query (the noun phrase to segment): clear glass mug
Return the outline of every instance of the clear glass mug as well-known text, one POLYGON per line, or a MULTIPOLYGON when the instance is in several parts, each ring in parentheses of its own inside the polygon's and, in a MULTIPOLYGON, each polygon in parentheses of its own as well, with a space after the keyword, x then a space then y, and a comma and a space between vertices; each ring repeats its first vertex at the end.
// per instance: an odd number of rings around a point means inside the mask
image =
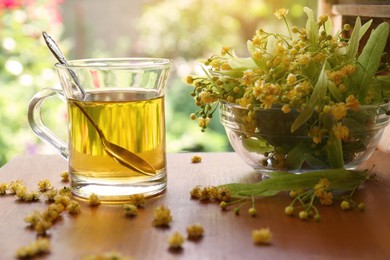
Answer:
POLYGON ((127 58, 125 59, 93 59, 69 61, 67 66, 60 64, 55 65, 63 89, 44 89, 35 94, 30 102, 28 110, 28 120, 32 129, 39 138, 56 148, 63 157, 68 160, 69 173, 71 178, 71 189, 73 194, 86 199, 94 192, 102 201, 124 201, 134 194, 143 194, 148 197, 160 194, 165 191, 167 176, 166 165, 164 97, 167 82, 172 64, 169 59, 137 58, 127 58), (41 114, 41 108, 45 100, 52 96, 58 96, 67 103, 69 136, 67 145, 48 129, 43 122, 41 114), (77 85, 81 87, 85 91, 80 91, 77 85))

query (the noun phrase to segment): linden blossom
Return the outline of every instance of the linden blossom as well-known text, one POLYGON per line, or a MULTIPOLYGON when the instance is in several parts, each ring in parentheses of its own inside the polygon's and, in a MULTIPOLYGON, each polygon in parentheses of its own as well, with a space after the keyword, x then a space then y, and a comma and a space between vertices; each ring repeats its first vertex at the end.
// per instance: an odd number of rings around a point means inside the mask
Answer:
POLYGON ((195 87, 191 93, 199 109, 191 114, 190 118, 197 121, 203 132, 220 104, 221 117, 226 117, 225 129, 235 136, 236 144, 232 144, 235 150, 248 150, 246 154, 263 154, 263 162, 257 157, 249 160, 260 162, 254 168, 261 168, 261 164, 269 170, 273 169, 299 171, 303 166, 312 169, 341 168, 354 166, 357 154, 375 145, 365 143, 369 140, 379 139, 374 135, 380 134, 381 128, 389 119, 374 131, 372 125, 380 124, 376 120, 390 114, 388 102, 390 95, 390 68, 380 63, 389 33, 389 24, 384 22, 374 29, 360 54, 358 51, 360 40, 368 31, 372 21, 362 24, 360 18, 357 18, 350 39, 343 38, 342 34, 352 28, 346 24, 341 32, 332 35, 332 25, 328 16, 322 16, 316 21, 313 11, 308 8, 303 8, 308 18, 305 28, 290 27, 286 18, 288 10, 283 8, 276 11, 275 15, 286 24, 288 35, 267 32, 262 29, 257 30, 254 36, 246 43, 250 57, 238 57, 231 47, 223 47, 220 53, 202 61, 204 75, 192 75, 185 78, 186 82, 195 87), (240 131, 228 129, 231 125, 239 124, 240 131), (308 137, 296 140, 295 136, 308 137), (363 140, 362 135, 369 136, 363 140), (269 156, 265 156, 264 150, 269 156))
MULTIPOLYGON (((341 36, 341 32, 331 36, 331 22, 326 16, 321 16, 318 22, 313 21, 313 10, 305 8, 308 18, 307 27, 300 29, 293 27, 292 32, 297 37, 290 37, 275 33, 268 33, 261 29, 257 31, 252 40, 248 41, 248 50, 252 56, 245 58, 236 57, 233 49, 229 47, 223 47, 220 55, 214 55, 203 62, 206 76, 187 76, 185 81, 195 87, 192 94, 195 98, 196 103, 201 109, 195 113, 204 119, 211 118, 213 112, 208 105, 217 105, 219 100, 224 100, 237 103, 244 107, 259 105, 263 108, 269 108, 277 104, 284 104, 282 110, 287 113, 293 108, 304 110, 313 94, 316 83, 323 72, 328 84, 329 92, 316 102, 315 107, 317 111, 329 112, 342 105, 346 109, 357 109, 359 105, 381 103, 384 99, 375 94, 383 87, 375 88, 368 80, 364 86, 356 79, 361 78, 362 64, 358 65, 364 57, 357 55, 358 42, 370 25, 371 21, 361 26, 360 17, 356 21, 355 29, 349 41, 341 36), (359 89, 365 90, 360 94, 359 89)), ((370 37, 378 41, 375 47, 377 56, 375 60, 370 60, 371 77, 364 74, 365 78, 371 78, 381 81, 389 80, 389 76, 381 77, 373 77, 379 68, 380 60, 388 34, 388 23, 383 23, 376 29, 377 35, 370 37)), ((285 20, 289 10, 280 9, 274 13, 279 18, 285 20)), ((345 113, 332 112, 336 122, 345 117, 345 113)), ((351 26, 343 26, 347 31, 351 26)), ((387 90, 385 96, 389 96, 387 90)))

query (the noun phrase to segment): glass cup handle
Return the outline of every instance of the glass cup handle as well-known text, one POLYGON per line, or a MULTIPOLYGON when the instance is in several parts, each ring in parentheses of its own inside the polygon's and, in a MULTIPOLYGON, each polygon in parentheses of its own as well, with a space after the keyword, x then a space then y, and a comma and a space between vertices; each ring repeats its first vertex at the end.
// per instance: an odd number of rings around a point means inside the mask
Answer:
POLYGON ((68 149, 66 144, 51 131, 47 128, 43 122, 41 112, 41 108, 46 98, 57 95, 61 100, 66 101, 65 97, 61 90, 52 88, 46 88, 48 89, 43 89, 35 94, 31 100, 28 107, 28 121, 31 127, 34 132, 38 137, 58 150, 61 155, 66 159, 68 159, 68 149))

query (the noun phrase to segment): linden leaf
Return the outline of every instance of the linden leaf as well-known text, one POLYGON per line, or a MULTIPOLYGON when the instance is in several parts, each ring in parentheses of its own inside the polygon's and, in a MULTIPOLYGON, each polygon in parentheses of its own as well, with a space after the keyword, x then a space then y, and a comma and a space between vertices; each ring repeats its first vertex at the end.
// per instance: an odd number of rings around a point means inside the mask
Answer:
POLYGON ((230 59, 228 63, 232 69, 242 70, 253 69, 257 68, 257 65, 252 58, 236 58, 234 59, 230 59))
POLYGON ((389 32, 389 23, 383 22, 372 32, 370 37, 362 52, 359 56, 357 62, 358 64, 356 70, 352 79, 352 83, 358 90, 358 97, 361 104, 365 104, 367 100, 365 100, 371 82, 374 76, 377 71, 380 64, 382 54, 384 50, 387 40, 389 32))
POLYGON ((341 192, 353 190, 369 178, 370 175, 368 171, 354 171, 343 169, 327 169, 329 170, 312 171, 299 174, 295 174, 283 173, 257 183, 251 184, 241 184, 235 183, 218 186, 228 188, 232 193, 232 197, 239 198, 250 196, 256 196, 260 197, 273 196, 280 192, 285 191, 314 188, 313 187, 317 184, 319 180, 325 178, 329 180, 330 184, 330 189, 341 192))
POLYGON ((332 19, 328 19, 325 23, 324 25, 325 29, 325 31, 329 34, 333 32, 333 26, 332 19))
POLYGON ((262 154, 266 152, 270 152, 274 150, 274 147, 270 145, 269 144, 267 141, 259 137, 255 138, 243 138, 242 141, 243 145, 248 152, 260 153, 262 154))
POLYGON ((255 52, 257 51, 255 47, 253 45, 252 41, 248 40, 247 43, 247 47, 248 51, 250 54, 253 60, 259 68, 266 69, 266 60, 264 59, 256 59, 254 56, 255 52))
POLYGON ((328 165, 323 161, 309 153, 305 153, 304 155, 304 159, 306 163, 310 166, 315 169, 325 169, 329 168, 329 165, 328 165))
POLYGON ((361 21, 360 17, 357 17, 351 36, 349 40, 346 52, 346 56, 347 60, 350 60, 354 58, 358 50, 359 43, 360 39, 361 21))
POLYGON ((360 40, 369 28, 371 26, 372 20, 367 21, 362 27, 360 17, 357 17, 354 27, 353 31, 349 40, 346 52, 346 56, 347 60, 351 60, 354 59, 358 51, 358 48, 360 40))
POLYGON ((306 25, 306 31, 308 40, 310 44, 310 50, 313 51, 317 50, 318 48, 318 40, 319 30, 315 18, 313 10, 307 7, 304 7, 304 11, 307 15, 308 19, 306 25))
POLYGON ((332 133, 329 136, 326 146, 327 153, 329 162, 331 167, 336 169, 344 167, 343 151, 341 139, 336 138, 332 133))
POLYGON ((333 82, 329 82, 328 87, 329 92, 330 92, 335 99, 339 102, 342 102, 343 101, 343 97, 340 91, 333 82))
POLYGON ((291 127, 291 132, 293 132, 300 128, 300 127, 310 119, 313 114, 315 106, 319 100, 322 100, 325 96, 327 92, 329 81, 327 76, 325 72, 325 70, 326 62, 323 66, 317 82, 315 86, 314 87, 312 94, 307 104, 303 110, 299 115, 294 122, 291 127))
POLYGON ((307 143, 302 143, 296 146, 288 152, 285 161, 285 163, 288 169, 294 170, 296 169, 300 169, 305 159, 305 153, 309 151, 310 150, 310 146, 307 145, 307 143))

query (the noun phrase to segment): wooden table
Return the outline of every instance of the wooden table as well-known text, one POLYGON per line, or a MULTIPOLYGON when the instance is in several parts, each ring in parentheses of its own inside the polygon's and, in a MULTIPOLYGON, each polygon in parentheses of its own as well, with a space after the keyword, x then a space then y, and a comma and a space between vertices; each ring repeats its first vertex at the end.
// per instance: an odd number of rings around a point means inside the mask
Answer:
MULTIPOLYGON (((231 211, 221 211, 216 203, 203 203, 190 199, 189 192, 196 185, 216 185, 233 182, 247 182, 260 180, 260 176, 254 172, 233 153, 210 153, 200 154, 203 160, 198 164, 191 164, 192 153, 168 154, 168 164, 169 174, 167 191, 163 196, 149 200, 136 218, 125 218, 123 208, 119 205, 104 205, 94 208, 82 203, 82 213, 74 218, 66 213, 49 231, 49 237, 52 243, 52 252, 41 258, 48 259, 80 259, 85 255, 102 253, 114 250, 139 260, 160 259, 316 259, 390 259, 390 154, 377 152, 365 164, 365 168, 376 164, 377 181, 371 181, 357 194, 356 199, 366 203, 366 211, 341 211, 337 205, 329 207, 320 207, 321 219, 319 223, 312 221, 302 221, 296 217, 289 217, 284 214, 284 208, 291 201, 287 194, 280 194, 271 198, 259 199, 256 203, 258 217, 250 217, 245 209, 238 217, 231 211), (169 252, 167 240, 169 235, 178 230, 184 235, 187 226, 196 223, 201 223, 205 229, 205 235, 202 240, 195 242, 186 241, 181 252, 169 252), (152 227, 153 209, 163 204, 171 209, 173 219, 170 228, 165 229, 152 227), (255 246, 252 241, 252 230, 268 226, 273 234, 271 246, 255 246)), ((13 259, 16 249, 35 239, 35 233, 27 228, 23 217, 34 210, 44 210, 47 206, 42 198, 40 202, 30 203, 19 203, 12 194, 0 197, 0 259, 13 259)), ((0 183, 22 178, 30 188, 35 188, 38 181, 47 178, 58 188, 63 186, 59 176, 60 172, 66 170, 66 162, 57 155, 18 156, 0 169, 0 183)))

